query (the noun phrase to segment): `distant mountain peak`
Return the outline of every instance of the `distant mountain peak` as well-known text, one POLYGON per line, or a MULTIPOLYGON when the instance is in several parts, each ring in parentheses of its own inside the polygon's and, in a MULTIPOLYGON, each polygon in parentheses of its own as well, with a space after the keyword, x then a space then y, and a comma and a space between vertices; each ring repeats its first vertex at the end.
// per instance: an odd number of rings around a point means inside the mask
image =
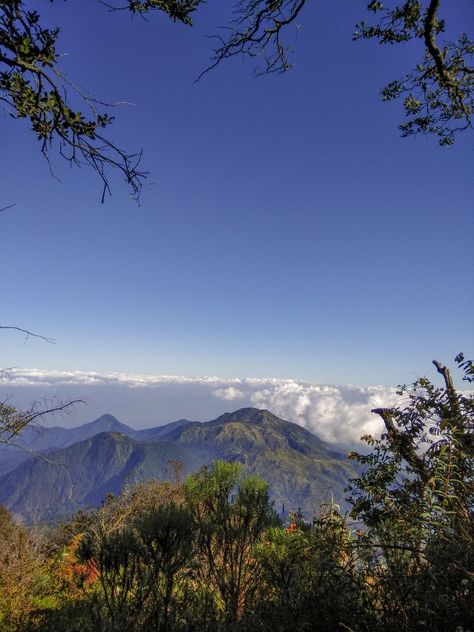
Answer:
POLYGON ((245 407, 232 412, 227 412, 217 418, 214 422, 224 423, 230 421, 246 421, 256 423, 261 421, 267 417, 278 419, 273 413, 265 409, 259 409, 252 407, 245 407))
POLYGON ((121 432, 127 434, 134 431, 128 426, 118 421, 113 415, 107 413, 102 415, 97 419, 82 426, 83 429, 93 429, 97 432, 121 432))
POLYGON ((106 423, 106 422, 113 423, 120 423, 113 415, 109 413, 105 413, 95 420, 95 422, 99 422, 106 423))

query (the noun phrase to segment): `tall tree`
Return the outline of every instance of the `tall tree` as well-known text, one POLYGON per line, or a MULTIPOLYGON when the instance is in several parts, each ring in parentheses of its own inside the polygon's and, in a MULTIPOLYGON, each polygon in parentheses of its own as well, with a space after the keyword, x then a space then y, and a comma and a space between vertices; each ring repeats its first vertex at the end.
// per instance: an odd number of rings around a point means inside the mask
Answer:
MULTIPOLYGON (((410 389, 403 387, 399 394, 407 399, 407 403, 399 407, 373 409, 383 420, 386 431, 379 440, 367 435, 365 439, 373 451, 366 455, 352 453, 351 457, 368 467, 362 476, 350 486, 354 517, 361 519, 369 529, 367 543, 382 551, 385 562, 380 568, 378 587, 384 586, 385 595, 381 602, 390 618, 395 618, 391 609, 396 608, 395 619, 423 620, 429 630, 461 629, 472 624, 474 548, 474 394, 456 390, 449 370, 438 361, 433 362, 443 381, 442 387, 436 387, 426 378, 419 378, 410 389)), ((474 365, 460 354, 456 360, 467 382, 474 380, 474 365)))
POLYGON ((190 476, 185 485, 186 502, 191 511, 197 528, 201 565, 201 577, 217 591, 223 612, 226 625, 231 626, 235 624, 258 584, 259 579, 257 562, 252 549, 264 529, 277 521, 268 496, 268 484, 258 477, 249 477, 241 478, 241 464, 217 461, 196 474, 190 476))

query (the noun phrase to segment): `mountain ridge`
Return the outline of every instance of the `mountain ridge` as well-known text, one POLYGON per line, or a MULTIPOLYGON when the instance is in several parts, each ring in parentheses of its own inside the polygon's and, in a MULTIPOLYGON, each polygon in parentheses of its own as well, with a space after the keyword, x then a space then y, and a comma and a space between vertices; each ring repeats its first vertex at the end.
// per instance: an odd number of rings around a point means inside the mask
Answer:
POLYGON ((179 420, 161 427, 135 431, 111 416, 100 416, 101 424, 85 424, 86 431, 103 426, 123 428, 132 435, 114 431, 102 432, 65 447, 57 447, 45 452, 49 462, 39 458, 30 459, 0 478, 0 502, 29 522, 35 521, 54 520, 69 515, 78 509, 96 506, 110 493, 118 494, 124 485, 137 483, 152 478, 168 478, 169 461, 181 461, 185 475, 216 459, 222 459, 241 462, 246 472, 261 475, 269 484, 270 495, 278 512, 284 507, 300 508, 308 514, 317 510, 322 502, 329 500, 328 493, 344 506, 344 489, 349 479, 358 475, 355 466, 349 462, 343 453, 332 449, 309 431, 294 423, 280 419, 269 411, 252 408, 243 408, 206 422, 179 420))

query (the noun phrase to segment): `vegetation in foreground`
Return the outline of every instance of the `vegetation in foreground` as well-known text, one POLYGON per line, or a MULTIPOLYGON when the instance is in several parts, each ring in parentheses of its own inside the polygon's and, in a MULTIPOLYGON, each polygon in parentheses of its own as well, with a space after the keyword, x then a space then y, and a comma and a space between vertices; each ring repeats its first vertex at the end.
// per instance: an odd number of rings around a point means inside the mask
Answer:
MULTIPOLYGON (((367 455, 352 454, 353 458, 367 465, 363 475, 347 488, 353 508, 350 521, 330 502, 309 525, 296 514, 287 525, 280 522, 269 500, 266 482, 257 477, 242 477, 240 464, 217 461, 182 482, 149 482, 109 498, 96 512, 82 513, 56 530, 48 532, 16 525, 6 510, 0 511, 0 626, 1 632, 118 632, 124 630, 137 632, 314 630, 467 632, 474 629, 474 560, 473 397, 455 390, 448 369, 436 363, 445 385, 438 389, 422 377, 409 389, 401 389, 407 400, 400 408, 375 410, 383 419, 387 432, 379 439, 364 437, 373 450, 367 455)), ((467 381, 474 380, 473 364, 459 355, 457 361, 467 381)))

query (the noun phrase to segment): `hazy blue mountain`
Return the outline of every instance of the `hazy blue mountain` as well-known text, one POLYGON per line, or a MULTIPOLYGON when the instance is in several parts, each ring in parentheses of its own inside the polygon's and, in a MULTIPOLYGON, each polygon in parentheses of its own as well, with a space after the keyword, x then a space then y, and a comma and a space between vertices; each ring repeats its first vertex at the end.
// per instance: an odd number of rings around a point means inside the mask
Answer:
POLYGON ((122 434, 113 432, 99 434, 65 448, 50 450, 46 459, 35 456, 0 478, 0 504, 6 505, 12 513, 20 516, 28 522, 53 521, 66 518, 80 508, 91 508, 100 505, 108 493, 118 494, 125 484, 133 484, 154 478, 165 479, 171 475, 170 462, 175 461, 182 463, 184 475, 194 471, 209 461, 209 455, 191 451, 185 447, 165 442, 139 442, 122 434))
POLYGON ((47 428, 38 426, 34 427, 27 426, 18 438, 16 443, 22 447, 6 446, 0 445, 0 476, 10 472, 31 457, 31 452, 42 453, 55 448, 63 448, 91 437, 102 432, 118 432, 135 439, 142 441, 155 441, 165 437, 169 432, 191 422, 183 419, 160 426, 140 430, 136 430, 120 422, 113 415, 105 414, 94 421, 72 428, 67 428, 56 426, 47 428))
POLYGON ((278 511, 301 508, 307 514, 317 511, 321 503, 328 501, 331 496, 344 507, 344 489, 349 478, 359 475, 355 467, 344 455, 330 448, 316 436, 300 426, 280 419, 268 411, 251 408, 245 408, 204 423, 182 420, 157 428, 135 431, 106 416, 113 427, 117 424, 127 431, 102 433, 62 448, 56 448, 48 453, 51 463, 37 457, 28 460, 0 479, 0 503, 29 521, 54 519, 66 516, 80 507, 98 506, 108 492, 118 493, 125 483, 134 483, 153 478, 166 478, 170 460, 182 463, 186 474, 217 458, 241 462, 247 472, 258 473, 269 482, 271 496, 278 511))
POLYGON ((110 414, 105 414, 94 421, 72 428, 65 428, 58 426, 47 428, 39 426, 27 426, 18 438, 16 443, 23 447, 0 446, 0 475, 7 473, 30 458, 32 452, 44 452, 56 448, 63 448, 103 432, 119 432, 131 437, 136 431, 120 422, 110 414))
POLYGON ((147 441, 160 439, 168 435, 173 432, 173 431, 191 423, 190 421, 183 419, 177 421, 166 424, 166 425, 134 431, 130 436, 138 440, 147 441))

